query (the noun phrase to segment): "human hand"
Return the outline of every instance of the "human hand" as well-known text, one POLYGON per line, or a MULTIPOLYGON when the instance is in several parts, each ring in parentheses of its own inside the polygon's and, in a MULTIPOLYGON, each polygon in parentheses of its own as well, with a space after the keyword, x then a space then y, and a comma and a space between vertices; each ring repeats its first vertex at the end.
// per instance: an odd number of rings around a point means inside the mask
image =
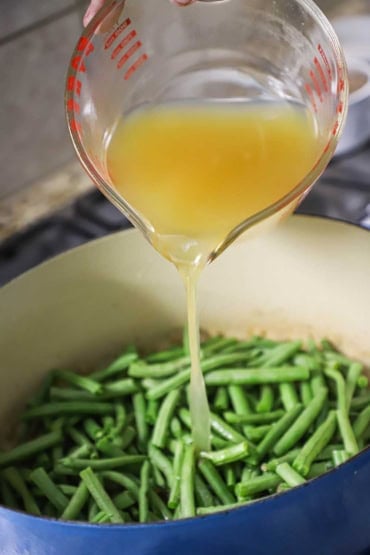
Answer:
MULTIPOLYGON (((107 0, 91 0, 90 4, 84 16, 83 21, 84 26, 86 27, 99 10, 100 10, 106 1, 107 0)), ((195 0, 170 0, 170 2, 179 6, 185 6, 195 2, 195 0)))

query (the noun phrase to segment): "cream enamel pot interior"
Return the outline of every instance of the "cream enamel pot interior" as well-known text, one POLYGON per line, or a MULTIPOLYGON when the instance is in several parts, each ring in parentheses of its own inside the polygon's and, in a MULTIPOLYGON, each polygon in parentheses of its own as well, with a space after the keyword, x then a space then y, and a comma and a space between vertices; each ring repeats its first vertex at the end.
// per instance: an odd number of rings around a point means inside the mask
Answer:
MULTIPOLYGON (((185 322, 185 300, 178 272, 146 243, 139 232, 133 230, 116 234, 71 251, 29 272, 0 290, 0 421, 2 427, 14 415, 50 368, 98 366, 131 341, 141 345, 156 345, 185 322)), ((240 241, 206 269, 200 283, 200 312, 202 329, 241 336, 265 332, 274 337, 328 337, 347 353, 370 364, 370 234, 352 225, 305 216, 294 216, 264 237, 240 241)), ((247 553, 314 553, 326 555, 352 555, 370 547, 370 529, 363 514, 369 514, 370 504, 370 453, 366 450, 340 468, 296 490, 225 514, 158 525, 96 526, 57 522, 28 516, 0 508, 0 553, 4 555, 22 554, 33 555, 94 555, 99 553, 139 555, 154 553, 200 554, 245 553, 245 545, 253 548, 247 553), (256 535, 253 531, 269 527, 269 534, 256 535), (294 546, 299 537, 300 549, 296 552, 294 546), (358 502, 357 518, 352 517, 358 502), (347 488, 347 496, 342 495, 343 487, 347 488)))

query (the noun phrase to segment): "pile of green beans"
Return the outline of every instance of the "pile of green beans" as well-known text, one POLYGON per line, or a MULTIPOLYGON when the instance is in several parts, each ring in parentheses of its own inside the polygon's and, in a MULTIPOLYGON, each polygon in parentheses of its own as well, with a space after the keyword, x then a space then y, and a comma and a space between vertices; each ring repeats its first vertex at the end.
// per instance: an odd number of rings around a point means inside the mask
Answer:
POLYGON ((192 442, 188 395, 190 364, 187 343, 148 355, 138 353, 135 347, 129 347, 106 368, 84 375, 67 370, 55 370, 50 373, 34 398, 29 402, 20 420, 18 444, 12 449, 0 451, 0 502, 7 507, 59 519, 99 523, 151 522, 204 515, 236 507, 279 492, 284 492, 343 463, 370 442, 370 395, 367 378, 360 363, 347 358, 325 339, 320 343, 293 341, 279 342, 258 336, 244 341, 218 336, 204 340, 201 345, 201 361, 211 408, 211 451, 196 453, 192 442))

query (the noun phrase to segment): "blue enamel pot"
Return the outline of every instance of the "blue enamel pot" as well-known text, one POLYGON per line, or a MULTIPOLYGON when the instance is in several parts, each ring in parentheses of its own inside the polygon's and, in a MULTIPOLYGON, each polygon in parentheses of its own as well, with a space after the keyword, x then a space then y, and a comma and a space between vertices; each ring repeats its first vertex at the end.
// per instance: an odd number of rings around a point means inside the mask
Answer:
MULTIPOLYGON (((184 323, 185 305, 181 282, 175 270, 148 245, 138 232, 133 230, 116 234, 74 250, 31 271, 0 290, 0 435, 8 432, 25 402, 51 367, 98 366, 129 342, 152 347, 184 323)), ((93 525, 38 518, 0 507, 0 555, 207 555, 274 555, 358 555, 370 552, 370 450, 366 449, 343 465, 302 486, 241 508, 205 517, 145 525, 93 525)), ((238 242, 203 272, 199 293, 201 326, 210 332, 245 336, 262 332, 280 338, 330 338, 344 353, 370 364, 370 236, 368 232, 347 224, 304 216, 295 216, 269 235, 238 242)))

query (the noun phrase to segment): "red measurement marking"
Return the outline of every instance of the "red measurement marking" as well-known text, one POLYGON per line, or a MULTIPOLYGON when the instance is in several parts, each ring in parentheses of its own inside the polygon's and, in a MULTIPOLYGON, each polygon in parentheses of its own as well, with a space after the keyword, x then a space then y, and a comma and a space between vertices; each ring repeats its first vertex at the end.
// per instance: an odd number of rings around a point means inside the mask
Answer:
POLYGON ((341 114, 343 111, 343 109, 344 105, 342 101, 339 101, 337 107, 337 114, 341 114))
POLYGON ((128 18, 120 24, 113 33, 109 36, 105 42, 104 47, 106 49, 110 48, 113 43, 117 38, 131 23, 131 22, 130 18, 128 18))
POLYGON ((325 92, 328 92, 328 86, 326 78, 324 72, 320 63, 317 57, 314 58, 314 63, 317 71, 319 75, 325 92))
POLYGON ((141 41, 137 41, 122 57, 119 61, 117 65, 117 68, 120 69, 129 59, 142 45, 141 41))
POLYGON ((332 131, 332 135, 336 135, 339 125, 339 121, 337 120, 334 125, 332 131))
POLYGON ((322 101, 322 97, 320 85, 314 72, 311 69, 310 74, 310 76, 314 86, 316 92, 321 103, 322 101))
POLYGON ((143 65, 148 58, 147 54, 142 54, 136 61, 127 71, 124 76, 124 79, 127 80, 135 73, 137 69, 143 65))
POLYGON ((112 60, 116 58, 118 54, 122 51, 137 34, 135 30, 132 30, 118 45, 114 50, 112 53, 111 58, 112 60))
POLYGON ((71 61, 71 65, 74 70, 81 72, 86 72, 86 67, 82 60, 82 56, 75 56, 71 61))
POLYGON ((84 37, 81 37, 78 43, 77 47, 77 51, 82 52, 84 52, 86 56, 90 55, 94 50, 94 45, 90 42, 88 38, 84 37))
POLYGON ((80 96, 81 92, 82 85, 81 81, 74 76, 70 76, 68 79, 67 84, 67 90, 71 92, 75 92, 76 96, 80 96))
POLYGON ((79 113, 80 109, 80 107, 78 103, 72 99, 69 99, 67 103, 67 107, 68 111, 73 111, 71 112, 79 113))
POLYGON ((332 74, 328 60, 326 55, 321 45, 319 43, 317 47, 317 48, 323 60, 330 80, 332 79, 332 74))
POLYGON ((81 125, 74 117, 70 122, 70 129, 75 132, 80 132, 81 130, 81 125))
POLYGON ((308 83, 305 84, 305 89, 310 99, 312 105, 315 112, 317 112, 317 106, 314 97, 312 89, 308 83))

